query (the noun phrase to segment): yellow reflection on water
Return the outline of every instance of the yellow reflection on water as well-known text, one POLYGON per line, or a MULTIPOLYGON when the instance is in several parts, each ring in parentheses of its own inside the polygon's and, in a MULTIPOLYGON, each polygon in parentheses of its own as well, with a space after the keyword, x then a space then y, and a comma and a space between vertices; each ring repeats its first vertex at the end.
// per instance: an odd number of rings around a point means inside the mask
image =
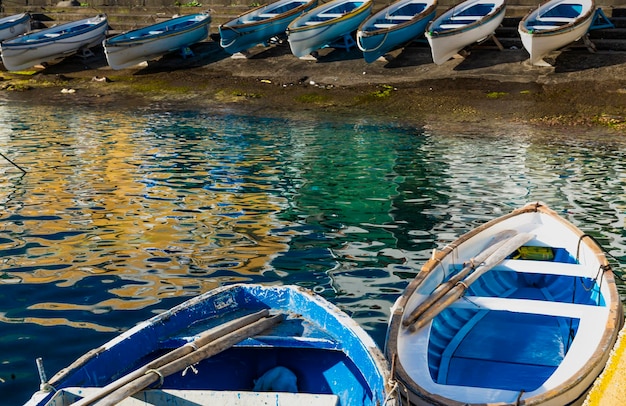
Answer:
MULTIPOLYGON (((271 259, 288 248, 286 236, 272 233, 279 223, 273 214, 283 209, 284 201, 266 192, 261 184, 255 185, 251 179, 262 174, 251 174, 249 178, 237 178, 237 189, 251 185, 244 194, 222 180, 211 179, 211 170, 223 166, 219 158, 204 154, 205 150, 224 148, 218 137, 196 137, 187 144, 182 136, 168 142, 149 135, 155 125, 148 118, 111 112, 64 114, 42 107, 39 115, 22 127, 0 112, 0 152, 10 147, 14 157, 27 171, 26 175, 17 177, 14 170, 1 164, 2 172, 13 174, 0 183, 0 283, 20 283, 49 286, 73 296, 85 294, 74 288, 88 277, 117 279, 96 303, 76 305, 74 300, 36 303, 29 310, 61 311, 123 309, 139 309, 158 303, 162 298, 182 296, 211 289, 226 281, 243 281, 266 270, 271 259), (191 150, 194 163, 183 171, 169 166, 187 162, 177 156, 191 150), (210 183, 212 188, 202 188, 202 182, 210 183)), ((19 320, 47 325, 54 324, 75 325, 70 319, 54 317, 44 319, 33 317, 19 320)), ((244 166, 255 164, 247 159, 233 165, 244 166)), ((80 327, 99 328, 91 324, 80 323, 80 327)), ((259 156, 251 159, 260 161, 268 158, 259 156)), ((1 321, 14 322, 6 317, 1 321)))

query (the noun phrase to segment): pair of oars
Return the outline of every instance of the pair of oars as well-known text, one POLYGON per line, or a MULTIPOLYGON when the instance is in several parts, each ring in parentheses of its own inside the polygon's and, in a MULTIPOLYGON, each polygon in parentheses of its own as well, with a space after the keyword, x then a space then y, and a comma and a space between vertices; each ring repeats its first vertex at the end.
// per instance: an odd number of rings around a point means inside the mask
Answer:
POLYGON ((91 405, 104 406, 114 405, 125 399, 146 388, 153 383, 167 376, 171 375, 229 348, 249 337, 256 335, 276 325, 284 319, 284 315, 269 316, 268 310, 264 310, 244 316, 208 330, 199 335, 195 340, 165 354, 159 358, 105 386, 99 391, 76 402, 73 406, 84 406, 91 405))
POLYGON ((484 274, 500 263, 513 252, 535 237, 531 233, 518 233, 512 230, 504 230, 494 236, 487 247, 475 257, 470 260, 469 264, 447 281, 439 285, 426 300, 416 307, 403 321, 403 325, 413 332, 417 331, 433 319, 441 312, 464 294, 468 287, 484 274))

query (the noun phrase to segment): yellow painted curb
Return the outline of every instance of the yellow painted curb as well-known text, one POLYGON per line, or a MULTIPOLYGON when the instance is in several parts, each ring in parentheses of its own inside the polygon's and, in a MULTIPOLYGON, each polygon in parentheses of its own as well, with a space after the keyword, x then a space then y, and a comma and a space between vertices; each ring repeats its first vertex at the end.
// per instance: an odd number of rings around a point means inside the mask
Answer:
POLYGON ((594 383, 582 406, 623 406, 626 402, 626 326, 620 331, 615 345, 612 350, 606 366, 602 373, 594 383))

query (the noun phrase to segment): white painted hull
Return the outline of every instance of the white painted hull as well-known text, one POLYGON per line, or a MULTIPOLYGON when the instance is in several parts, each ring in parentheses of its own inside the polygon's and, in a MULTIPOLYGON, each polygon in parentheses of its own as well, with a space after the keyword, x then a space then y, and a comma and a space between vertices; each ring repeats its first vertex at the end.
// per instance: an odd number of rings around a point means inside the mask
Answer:
POLYGON ((306 1, 302 0, 296 2, 293 0, 280 0, 270 4, 251 11, 240 16, 224 24, 219 27, 220 37, 220 46, 226 51, 231 54, 245 51, 258 44, 263 44, 273 37, 285 34, 288 25, 306 11, 311 9, 317 5, 317 0, 306 1), (276 13, 282 8, 299 2, 299 6, 282 13, 276 13))
POLYGON ((325 13, 345 3, 355 3, 344 0, 334 0, 317 7, 304 14, 292 22, 287 29, 288 40, 292 53, 299 58, 304 57, 321 48, 329 45, 356 30, 359 26, 370 14, 373 1, 369 0, 362 1, 361 5, 344 14, 338 15, 327 20, 321 21, 316 21, 315 17, 322 17, 328 14, 336 15, 333 13, 325 13))
POLYGON ((494 8, 494 14, 484 16, 482 20, 478 20, 469 24, 449 29, 440 30, 439 28, 448 17, 454 17, 455 13, 464 8, 473 4, 481 2, 483 0, 469 0, 458 5, 444 13, 433 22, 426 31, 425 35, 430 46, 433 60, 435 64, 443 64, 467 46, 482 40, 492 35, 502 22, 505 15, 505 8, 504 1, 501 1, 501 8, 494 8))
POLYGON ((140 63, 155 59, 165 54, 179 50, 208 38, 211 19, 210 14, 195 14, 174 19, 125 33, 108 39, 103 42, 106 57, 110 68, 118 70, 134 66, 140 63))
POLYGON ((108 25, 106 16, 102 15, 94 18, 86 19, 61 25, 22 36, 0 43, 0 49, 3 63, 6 69, 12 71, 26 69, 36 65, 61 59, 74 54, 83 49, 88 49, 99 45, 105 37, 108 25))
POLYGON ((394 305, 389 325, 386 349, 388 360, 396 356, 395 375, 410 392, 412 404, 515 404, 563 406, 580 398, 598 376, 606 363, 625 318, 612 271, 601 249, 593 239, 540 203, 533 203, 481 226, 453 242, 428 261, 394 305), (452 269, 459 270, 493 242, 493 237, 505 230, 529 233, 531 240, 523 245, 548 248, 555 257, 539 259, 509 256, 497 263, 473 283, 454 285, 465 287, 464 293, 434 318, 412 331, 410 314, 428 298, 452 269), (477 327, 490 317, 497 317, 489 330, 477 327), (465 320, 452 318, 463 314, 474 314, 465 320), (441 331, 451 332, 449 338, 442 338, 441 331), (466 373, 472 368, 480 369, 475 375, 466 373), (475 379, 483 380, 481 384, 466 384, 475 379), (581 296, 583 283, 586 293, 581 296))
POLYGON ((0 19, 0 41, 4 41, 18 36, 30 31, 31 23, 31 19, 29 14, 23 13, 21 14, 15 15, 3 18, 0 19))
MULTIPOLYGON (((528 14, 525 18, 521 20, 518 29, 524 47, 530 55, 529 60, 530 64, 538 66, 550 66, 542 59, 551 52, 566 46, 578 40, 587 33, 592 23, 595 10, 595 6, 592 0, 568 1, 568 4, 575 3, 579 3, 583 5, 581 15, 576 18, 571 18, 569 23, 560 26, 556 25, 552 26, 535 26, 537 19, 542 20, 540 15, 551 8, 555 7, 564 2, 563 0, 557 0, 546 3, 528 14)), ((551 22, 548 17, 547 23, 551 22)))

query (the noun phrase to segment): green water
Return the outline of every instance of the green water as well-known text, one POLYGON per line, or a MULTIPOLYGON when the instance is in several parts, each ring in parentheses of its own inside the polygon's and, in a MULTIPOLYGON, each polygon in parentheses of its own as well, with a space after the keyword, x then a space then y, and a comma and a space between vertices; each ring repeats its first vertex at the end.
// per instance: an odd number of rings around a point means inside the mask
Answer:
POLYGON ((5 405, 21 404, 39 387, 35 359, 42 356, 49 376, 130 326, 199 293, 229 282, 303 285, 319 293, 353 316, 382 347, 390 306, 435 247, 439 248, 476 226, 531 201, 541 200, 604 244, 615 265, 626 260, 624 237, 626 210, 625 143, 613 135, 547 131, 542 134, 522 126, 493 130, 466 128, 440 134, 427 129, 371 122, 361 117, 338 122, 319 117, 271 119, 193 111, 164 112, 140 110, 121 113, 109 110, 36 108, 0 101, 0 151, 27 173, 0 157, 0 398, 5 405))

